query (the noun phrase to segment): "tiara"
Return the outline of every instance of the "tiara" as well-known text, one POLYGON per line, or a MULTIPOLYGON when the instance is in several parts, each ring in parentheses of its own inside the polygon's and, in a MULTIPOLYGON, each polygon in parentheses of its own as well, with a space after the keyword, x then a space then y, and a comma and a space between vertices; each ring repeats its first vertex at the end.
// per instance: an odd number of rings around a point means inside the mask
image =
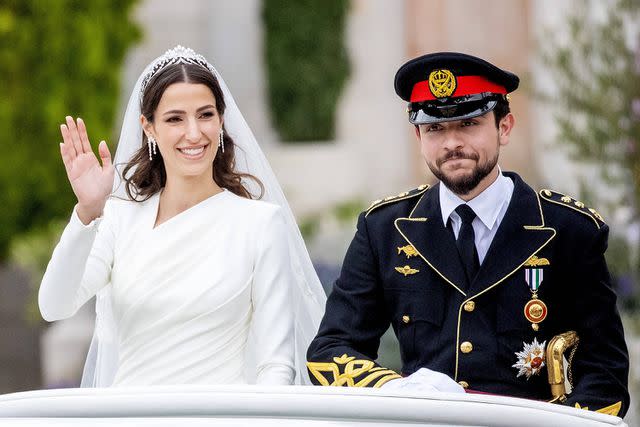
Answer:
POLYGON ((162 55, 154 60, 150 65, 150 69, 144 77, 141 84, 140 93, 140 97, 142 100, 142 96, 150 80, 161 70, 170 65, 179 64, 189 64, 198 65, 209 70, 213 74, 215 75, 215 68, 201 55, 196 53, 193 49, 178 45, 175 47, 168 50, 162 55))

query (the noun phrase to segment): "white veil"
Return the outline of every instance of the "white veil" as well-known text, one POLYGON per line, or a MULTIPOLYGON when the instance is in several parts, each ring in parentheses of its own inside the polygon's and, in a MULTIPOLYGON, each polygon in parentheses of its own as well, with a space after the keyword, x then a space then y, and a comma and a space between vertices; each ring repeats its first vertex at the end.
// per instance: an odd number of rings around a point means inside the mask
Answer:
MULTIPOLYGON (((295 321, 295 344, 296 384, 310 384, 306 368, 306 349, 311 340, 315 336, 323 313, 326 296, 314 269, 292 212, 281 188, 267 160, 223 79, 214 67, 192 50, 177 45, 150 63, 138 78, 128 103, 114 160, 115 165, 126 163, 142 145, 141 108, 141 93, 151 77, 166 66, 177 63, 192 63, 208 68, 216 78, 222 90, 226 106, 224 120, 226 132, 233 138, 235 145, 236 171, 250 174, 258 178, 265 185, 262 200, 280 205, 285 218, 290 249, 291 266, 296 280, 292 290, 292 304, 295 321)), ((111 385, 117 368, 117 333, 111 306, 111 287, 107 285, 96 297, 96 321, 94 333, 83 372, 82 387, 102 387, 111 385)), ((113 195, 126 197, 121 177, 116 173, 113 195)), ((259 188, 252 181, 242 182, 252 194, 259 194, 259 188)))

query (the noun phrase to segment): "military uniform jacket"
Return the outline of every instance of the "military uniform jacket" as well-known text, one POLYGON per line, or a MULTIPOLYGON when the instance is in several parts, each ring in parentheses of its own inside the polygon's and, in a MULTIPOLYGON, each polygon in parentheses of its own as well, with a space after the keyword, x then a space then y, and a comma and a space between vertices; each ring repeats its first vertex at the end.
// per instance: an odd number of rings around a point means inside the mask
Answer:
POLYGON ((608 228, 598 213, 572 198, 547 190, 536 193, 517 174, 505 173, 514 183, 514 192, 507 210, 475 279, 468 284, 455 244, 454 236, 443 224, 437 186, 416 190, 377 204, 359 216, 356 233, 345 257, 341 273, 327 302, 326 312, 317 335, 308 351, 308 365, 311 379, 315 384, 378 387, 400 375, 375 363, 381 334, 391 325, 399 341, 403 375, 408 375, 423 367, 444 373, 471 390, 543 400, 552 399, 544 363, 531 363, 532 351, 545 345, 555 335, 571 330, 576 331, 580 339, 573 356, 570 370, 574 387, 567 403, 573 406, 623 415, 628 407, 628 354, 604 253, 607 246, 608 228), (526 279, 526 275, 543 277, 536 296, 547 305, 546 317, 534 330, 523 309, 534 295, 526 279))

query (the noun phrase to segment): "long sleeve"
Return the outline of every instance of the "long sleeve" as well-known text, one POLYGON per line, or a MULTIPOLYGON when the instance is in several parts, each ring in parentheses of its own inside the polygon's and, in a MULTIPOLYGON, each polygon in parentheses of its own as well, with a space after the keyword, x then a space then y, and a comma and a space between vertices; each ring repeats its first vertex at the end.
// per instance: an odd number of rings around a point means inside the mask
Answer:
POLYGON ((75 208, 58 244, 55 248, 41 283, 38 300, 41 313, 44 319, 48 321, 55 321, 73 316, 77 311, 84 304, 109 282, 113 259, 113 254, 115 238, 110 203, 106 204, 103 218, 85 226, 78 217, 75 208))
POLYGON ((629 365, 629 360, 622 326, 616 306, 616 296, 611 286, 611 281, 604 256, 607 245, 608 228, 605 224, 590 242, 586 242, 582 247, 584 251, 574 267, 572 275, 575 288, 572 292, 576 299, 575 309, 570 318, 576 319, 574 327, 580 338, 572 365, 574 389, 568 397, 568 404, 574 406, 607 412, 624 416, 629 406, 629 398, 627 381, 629 365))
POLYGON ((307 354, 307 364, 312 382, 317 385, 372 387, 380 387, 389 381, 401 377, 396 372, 379 366, 375 361, 381 337, 389 325, 379 281, 377 262, 370 241, 365 215, 361 214, 358 221, 357 231, 344 259, 342 270, 327 301, 326 309, 318 334, 311 344, 307 354))
POLYGON ((289 297, 294 278, 290 263, 288 244, 284 220, 279 210, 273 210, 256 238, 257 252, 252 291, 253 314, 251 325, 251 334, 255 340, 257 384, 292 385, 294 378, 294 336, 293 313, 289 297))

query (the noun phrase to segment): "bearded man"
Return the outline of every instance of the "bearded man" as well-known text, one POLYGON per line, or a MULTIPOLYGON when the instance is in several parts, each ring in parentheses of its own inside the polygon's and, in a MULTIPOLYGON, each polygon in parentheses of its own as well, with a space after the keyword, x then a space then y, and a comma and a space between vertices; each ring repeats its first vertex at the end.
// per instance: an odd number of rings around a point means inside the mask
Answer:
POLYGON ((408 103, 408 115, 427 165, 440 182, 377 201, 359 216, 357 230, 329 299, 319 331, 307 352, 310 379, 317 385, 362 386, 417 390, 474 391, 542 400, 552 400, 547 372, 546 347, 553 337, 571 331, 579 342, 567 355, 573 392, 555 399, 559 403, 624 416, 630 403, 627 387, 629 365, 627 348, 604 255, 609 231, 601 216, 578 200, 548 189, 534 191, 515 173, 502 171, 498 164, 500 148, 508 144, 515 120, 507 96, 519 86, 519 77, 480 58, 460 53, 443 52, 421 56, 403 65, 396 74, 395 91, 408 103), (375 363, 380 339, 390 324, 398 338, 402 362, 401 374, 375 363))

